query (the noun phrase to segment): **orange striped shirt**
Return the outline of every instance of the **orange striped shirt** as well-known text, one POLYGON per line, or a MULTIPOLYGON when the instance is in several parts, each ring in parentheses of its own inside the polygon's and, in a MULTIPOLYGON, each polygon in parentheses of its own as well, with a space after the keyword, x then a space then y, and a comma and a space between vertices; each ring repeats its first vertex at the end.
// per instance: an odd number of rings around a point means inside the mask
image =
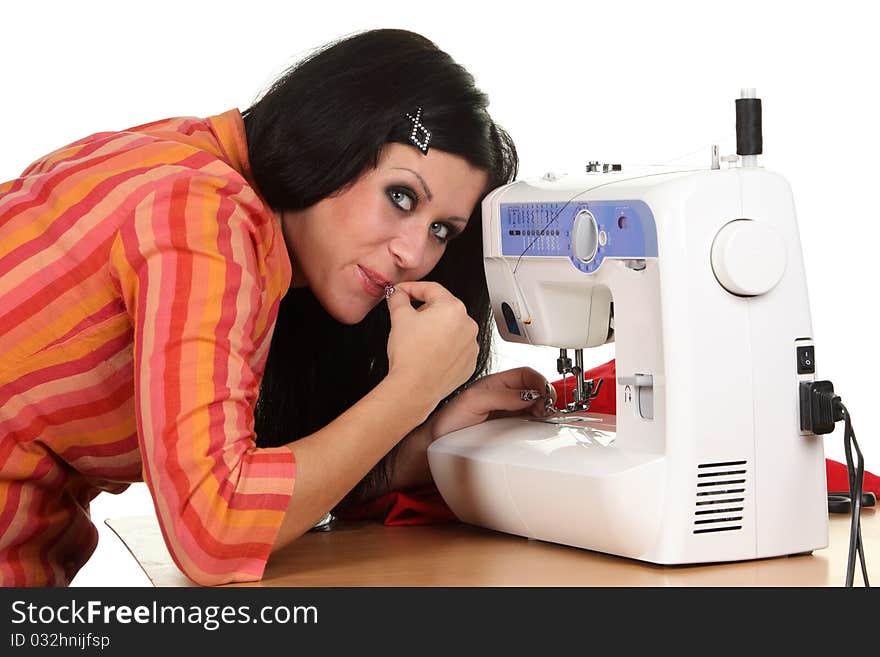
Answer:
POLYGON ((296 464, 289 448, 256 449, 253 413, 280 303, 291 282, 291 266, 278 220, 261 198, 250 176, 242 117, 236 109, 208 118, 172 118, 117 132, 101 132, 59 149, 30 165, 18 179, 0 185, 0 586, 66 585, 94 550, 98 535, 88 516, 89 503, 100 491, 121 492, 131 481, 147 482, 167 546, 178 567, 192 580, 206 585, 260 579, 293 490, 296 464))

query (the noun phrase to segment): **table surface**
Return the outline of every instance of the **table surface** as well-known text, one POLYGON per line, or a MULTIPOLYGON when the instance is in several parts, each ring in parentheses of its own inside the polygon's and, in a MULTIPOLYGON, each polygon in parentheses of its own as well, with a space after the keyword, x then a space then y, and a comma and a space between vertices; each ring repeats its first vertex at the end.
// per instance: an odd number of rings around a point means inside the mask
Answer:
MULTIPOLYGON (((831 514, 829 526, 829 546, 812 554, 737 562, 680 566, 661 566, 600 553, 496 532, 464 524, 389 527, 376 523, 337 523, 328 531, 311 531, 272 556, 261 581, 230 586, 350 587, 437 587, 624 586, 628 587, 699 586, 727 587, 736 586, 844 586, 849 538, 849 515, 831 514)), ((155 586, 194 586, 171 561, 154 515, 111 519, 104 521, 117 534, 155 586)), ((880 517, 874 508, 862 510, 861 529, 869 579, 880 583, 880 517)), ((855 585, 863 584, 857 563, 855 585)))

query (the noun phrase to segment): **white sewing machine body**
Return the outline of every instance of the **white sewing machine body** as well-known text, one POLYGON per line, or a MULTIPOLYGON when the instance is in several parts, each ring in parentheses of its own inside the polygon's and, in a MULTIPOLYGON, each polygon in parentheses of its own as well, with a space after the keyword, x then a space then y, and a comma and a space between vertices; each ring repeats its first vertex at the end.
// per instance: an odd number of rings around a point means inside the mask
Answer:
POLYGON ((661 564, 732 561, 802 553, 828 546, 828 519, 822 438, 800 430, 798 382, 815 378, 798 358, 813 360, 810 313, 798 230, 790 187, 782 177, 757 166, 644 174, 618 172, 516 182, 494 190, 483 202, 484 261, 495 321, 504 340, 578 350, 614 341, 617 379, 603 384, 616 386, 616 417, 585 412, 535 419, 520 417, 493 420, 440 437, 427 451, 432 474, 445 501, 462 521, 501 531, 661 564))

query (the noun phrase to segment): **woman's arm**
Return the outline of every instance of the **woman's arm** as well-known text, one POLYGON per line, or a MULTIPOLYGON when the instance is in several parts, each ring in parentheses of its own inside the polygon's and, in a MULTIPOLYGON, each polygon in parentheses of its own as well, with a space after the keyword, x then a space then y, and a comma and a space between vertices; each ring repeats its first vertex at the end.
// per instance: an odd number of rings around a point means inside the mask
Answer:
POLYGON ((381 482, 378 488, 368 490, 366 499, 358 499, 355 504, 371 500, 393 491, 401 491, 426 485, 433 482, 426 451, 433 441, 441 436, 461 428, 475 425, 493 417, 504 417, 529 413, 537 418, 546 415, 545 404, 546 390, 550 392, 554 404, 556 391, 549 386, 545 377, 535 370, 526 367, 509 370, 480 378, 460 394, 441 407, 435 409, 426 421, 416 427, 402 439, 393 455, 394 462, 389 483, 381 482), (523 396, 522 392, 533 392, 530 396, 523 396))
POLYGON ((162 178, 141 183, 132 197, 142 197, 133 208, 121 207, 126 214, 111 245, 108 265, 109 283, 116 288, 132 325, 133 409, 144 479, 153 498, 162 534, 170 555, 183 573, 201 585, 260 580, 295 485, 295 458, 287 447, 260 449, 255 446, 253 403, 259 392, 259 377, 252 367, 258 360, 261 308, 270 280, 259 264, 267 260, 263 203, 237 173, 216 174, 182 168, 161 169, 162 178))
POLYGON ((545 397, 548 389, 554 404, 556 400, 555 391, 541 374, 530 368, 519 368, 485 376, 475 382, 465 391, 431 413, 429 419, 412 430, 399 444, 393 456, 394 462, 388 486, 370 492, 370 498, 375 498, 392 491, 399 491, 426 485, 433 482, 426 451, 433 441, 441 436, 461 428, 475 425, 494 417, 504 417, 529 413, 536 417, 543 417, 546 413, 545 397), (523 396, 522 392, 533 392, 530 396, 523 396))
POLYGON ((429 484, 433 481, 430 470, 426 451, 435 438, 432 429, 433 416, 411 431, 401 442, 398 450, 395 455, 393 468, 388 490, 380 491, 379 494, 397 490, 404 490, 429 484))
POLYGON ((413 382, 389 375, 362 399, 324 428, 287 445, 294 455, 296 462, 296 481, 289 505, 273 546, 274 551, 288 544, 310 529, 356 485, 394 445, 409 434, 412 442, 399 452, 412 458, 412 464, 401 464, 401 473, 414 480, 427 474, 427 460, 425 451, 430 440, 427 418, 433 408, 425 408, 425 403, 412 394, 413 382))
MULTIPOLYGON (((474 371, 479 350, 476 340, 480 329, 469 316, 463 303, 437 283, 425 281, 402 282, 387 300, 391 323, 388 344, 389 373, 383 381, 355 405, 324 428, 288 446, 296 459, 297 478, 288 508, 273 545, 273 550, 287 544, 309 529, 332 508, 403 438, 426 420, 441 400, 465 381, 474 371), (431 377, 420 376, 429 363, 431 377), (416 310, 411 303, 414 298, 423 304, 416 310)), ((423 475, 427 466, 416 449, 412 466, 406 469, 413 472, 421 467, 423 475)))

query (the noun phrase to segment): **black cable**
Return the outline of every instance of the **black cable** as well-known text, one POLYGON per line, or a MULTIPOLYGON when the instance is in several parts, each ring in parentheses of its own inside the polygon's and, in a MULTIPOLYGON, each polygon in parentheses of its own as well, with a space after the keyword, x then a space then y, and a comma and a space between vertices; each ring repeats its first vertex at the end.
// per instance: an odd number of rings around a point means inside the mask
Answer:
POLYGON ((858 552, 865 587, 870 587, 866 566, 860 527, 860 515, 862 504, 862 491, 864 475, 864 460, 856 439, 850 415, 844 404, 838 399, 834 400, 845 422, 844 443, 851 500, 851 514, 850 537, 846 577, 846 587, 852 587, 854 582, 855 556, 858 552), (858 458, 855 467, 853 462, 852 447, 854 447, 858 458))
POLYGON ((863 456, 857 442, 850 415, 839 396, 835 394, 832 381, 803 381, 799 385, 801 429, 819 435, 832 433, 836 423, 843 419, 845 424, 844 431, 844 448, 846 457, 849 492, 841 494, 828 493, 828 502, 829 512, 851 512, 851 517, 846 579, 846 587, 853 587, 855 569, 855 558, 858 553, 865 588, 870 586, 866 566, 860 524, 861 509, 864 505, 871 506, 877 502, 873 493, 864 494, 862 490, 865 470, 863 456), (858 458, 855 464, 852 451, 854 446, 858 458))

